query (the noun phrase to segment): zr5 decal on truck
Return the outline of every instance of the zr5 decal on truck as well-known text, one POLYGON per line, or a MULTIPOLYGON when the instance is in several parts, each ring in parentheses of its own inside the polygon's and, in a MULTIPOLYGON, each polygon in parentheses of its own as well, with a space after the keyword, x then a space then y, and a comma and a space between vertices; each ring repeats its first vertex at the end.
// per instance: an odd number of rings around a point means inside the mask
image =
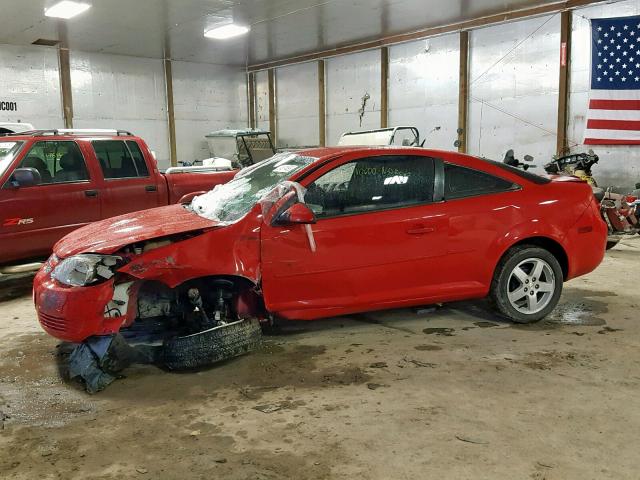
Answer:
POLYGON ((12 218, 10 219, 6 219, 3 224, 2 226, 5 227, 16 226, 33 224, 35 219, 31 218, 12 218))

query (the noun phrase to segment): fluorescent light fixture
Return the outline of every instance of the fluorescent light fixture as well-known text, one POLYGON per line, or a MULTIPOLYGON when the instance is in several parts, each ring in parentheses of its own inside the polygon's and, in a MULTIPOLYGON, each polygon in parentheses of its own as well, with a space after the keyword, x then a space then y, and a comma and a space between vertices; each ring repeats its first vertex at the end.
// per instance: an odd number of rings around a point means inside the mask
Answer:
POLYGON ((235 24, 231 23, 223 26, 216 27, 212 29, 205 31, 204 36, 208 38, 217 39, 221 40, 228 39, 242 35, 246 34, 250 31, 250 27, 235 24))
POLYGON ((50 7, 45 9, 45 16, 58 18, 69 19, 84 12, 90 8, 91 4, 77 2, 68 0, 63 0, 50 7))

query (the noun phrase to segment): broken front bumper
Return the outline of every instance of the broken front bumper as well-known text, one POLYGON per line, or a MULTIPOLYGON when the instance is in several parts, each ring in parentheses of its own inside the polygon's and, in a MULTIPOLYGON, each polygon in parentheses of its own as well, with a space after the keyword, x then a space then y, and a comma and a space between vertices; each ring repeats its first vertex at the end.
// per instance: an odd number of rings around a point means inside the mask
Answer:
POLYGON ((79 343, 92 336, 116 334, 127 320, 127 311, 110 311, 108 307, 114 296, 114 279, 94 286, 78 287, 71 287, 63 285, 52 279, 49 273, 42 268, 35 277, 33 294, 37 315, 42 328, 49 334, 54 337, 67 342, 79 343))

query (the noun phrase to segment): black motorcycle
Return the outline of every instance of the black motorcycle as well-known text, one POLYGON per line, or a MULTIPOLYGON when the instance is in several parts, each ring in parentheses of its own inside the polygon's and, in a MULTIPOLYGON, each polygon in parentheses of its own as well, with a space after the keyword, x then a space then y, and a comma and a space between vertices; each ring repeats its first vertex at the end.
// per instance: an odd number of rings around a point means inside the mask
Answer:
POLYGON ((527 171, 531 168, 536 168, 536 166, 530 163, 535 159, 529 155, 524 155, 524 162, 521 161, 515 158, 514 150, 510 148, 507 152, 503 161, 507 165, 527 171), (525 162, 529 163, 524 163, 525 162))

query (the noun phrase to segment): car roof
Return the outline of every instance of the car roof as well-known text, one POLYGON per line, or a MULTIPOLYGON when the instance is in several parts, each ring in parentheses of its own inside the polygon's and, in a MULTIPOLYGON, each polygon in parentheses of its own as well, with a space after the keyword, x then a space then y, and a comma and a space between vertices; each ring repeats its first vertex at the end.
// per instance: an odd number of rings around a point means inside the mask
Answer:
MULTIPOLYGON (((328 147, 304 150, 295 153, 299 155, 318 158, 314 165, 346 154, 357 153, 374 156, 389 155, 413 155, 437 158, 442 160, 446 163, 453 163, 457 165, 485 172, 499 177, 506 178, 516 183, 522 184, 522 180, 526 180, 530 183, 544 183, 548 181, 545 177, 539 176, 532 173, 524 172, 497 162, 454 151, 450 151, 417 147, 385 146, 351 146, 347 147, 328 147), (539 177, 539 180, 534 177, 539 177)), ((315 166, 311 165, 299 173, 303 176, 308 170, 313 170, 315 166)))
POLYGON ((373 156, 386 155, 414 155, 438 158, 447 161, 454 161, 458 163, 464 164, 468 162, 479 165, 486 165, 487 162, 479 158, 454 151, 450 151, 417 147, 391 146, 341 146, 337 147, 325 147, 308 149, 295 152, 298 154, 304 156, 314 157, 321 161, 334 157, 349 153, 361 153, 365 155, 369 154, 373 156))

